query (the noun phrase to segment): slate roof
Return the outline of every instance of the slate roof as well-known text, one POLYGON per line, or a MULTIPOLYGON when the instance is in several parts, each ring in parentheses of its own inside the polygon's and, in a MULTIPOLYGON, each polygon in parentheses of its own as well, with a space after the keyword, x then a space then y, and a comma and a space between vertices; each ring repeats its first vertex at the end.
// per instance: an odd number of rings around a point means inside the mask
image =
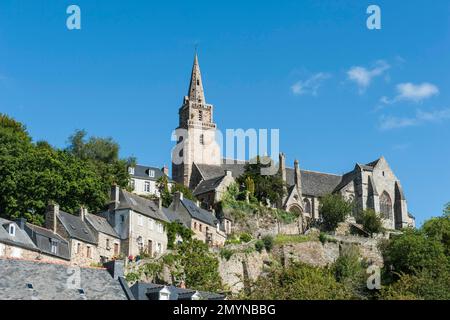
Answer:
POLYGON ((162 207, 162 210, 168 221, 173 222, 182 222, 185 227, 190 228, 186 221, 183 221, 180 217, 176 212, 164 207, 162 207))
POLYGON ((203 209, 199 207, 192 201, 188 199, 184 198, 181 202, 191 216, 193 218, 208 224, 211 226, 215 227, 218 220, 217 219, 213 214, 213 213, 203 209))
POLYGON ((223 176, 216 177, 206 180, 202 180, 197 186, 193 192, 194 196, 208 192, 213 191, 219 186, 223 179, 224 179, 225 175, 221 175, 223 176))
POLYGON ((96 238, 85 221, 82 221, 80 217, 67 213, 63 211, 59 211, 58 217, 61 222, 71 238, 73 238, 89 243, 93 244, 97 244, 96 238))
POLYGON ((68 284, 74 271, 70 271, 68 265, 21 260, 5 259, 0 259, 0 294, 0 300, 125 300, 126 296, 118 280, 113 279, 106 269, 94 268, 77 268, 80 272, 80 284, 81 288, 70 288, 68 284), (84 290, 84 295, 79 293, 79 289, 84 290), (32 289, 28 288, 26 284, 32 284, 32 289))
POLYGON ((200 164, 195 164, 201 173, 204 180, 207 180, 225 175, 225 170, 230 170, 234 178, 238 177, 245 172, 245 163, 237 163, 233 164, 212 165, 200 164))
POLYGON ((162 211, 154 201, 144 198, 126 191, 127 190, 120 189, 120 193, 119 200, 120 202, 117 210, 124 209, 131 209, 134 211, 155 219, 167 222, 169 222, 167 218, 162 211))
POLYGON ((70 260, 69 244, 64 238, 48 229, 41 227, 29 223, 25 223, 25 230, 30 238, 31 238, 36 247, 46 254, 62 258, 66 260, 70 260), (51 239, 57 241, 58 245, 56 254, 51 251, 51 239))
POLYGON ((159 168, 151 166, 136 165, 134 168, 134 174, 130 177, 141 179, 157 181, 159 178, 165 175, 163 171, 159 168), (153 170, 155 174, 154 173, 154 177, 150 177, 149 175, 149 171, 150 171, 153 170))
POLYGON ((15 246, 17 246, 28 249, 37 251, 37 249, 32 240, 24 230, 20 229, 16 222, 7 220, 0 217, 0 242, 15 246), (15 224, 15 236, 10 236, 7 229, 10 223, 15 224))
POLYGON ((109 223, 106 218, 96 215, 91 214, 87 213, 85 217, 86 221, 98 232, 117 238, 120 238, 116 231, 114 229, 109 223))
MULTIPOLYGON (((338 175, 317 172, 311 171, 301 170, 301 176, 302 192, 303 194, 318 197, 320 197, 333 192, 336 187, 338 186, 342 179, 342 176, 338 175)), ((293 168, 286 168, 286 176, 287 184, 290 186, 295 184, 294 179, 294 175, 295 173, 293 168)))
MULTIPOLYGON (((342 180, 342 176, 337 175, 304 170, 301 170, 302 190, 303 194, 319 197, 329 193, 332 193, 342 180)), ((220 177, 223 177, 225 170, 230 170, 235 178, 241 175, 245 172, 245 163, 239 162, 232 164, 212 165, 196 164, 202 175, 204 180, 198 185, 194 191, 194 195, 206 192, 202 190, 211 190, 220 177)), ((295 184, 294 179, 294 168, 286 168, 286 175, 287 183, 290 187, 295 184)))

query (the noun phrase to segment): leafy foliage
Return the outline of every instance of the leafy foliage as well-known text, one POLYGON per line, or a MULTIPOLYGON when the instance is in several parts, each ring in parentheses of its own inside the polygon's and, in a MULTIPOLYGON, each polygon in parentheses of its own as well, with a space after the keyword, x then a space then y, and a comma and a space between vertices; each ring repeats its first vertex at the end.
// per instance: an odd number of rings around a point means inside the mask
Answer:
POLYGON ((252 240, 252 236, 248 233, 242 233, 240 236, 240 240, 243 242, 247 243, 251 241, 252 240))
POLYGON ((383 230, 383 225, 381 217, 374 210, 370 209, 367 209, 362 212, 360 217, 361 221, 361 225, 362 224, 365 231, 372 235, 376 233, 381 233, 383 230))
POLYGON ((246 187, 248 191, 254 191, 250 193, 254 195, 258 201, 264 202, 268 199, 272 203, 276 203, 280 201, 285 194, 285 185, 283 181, 279 175, 261 175, 261 169, 266 168, 270 166, 270 164, 264 164, 261 162, 259 157, 257 157, 256 163, 250 163, 246 164, 244 174, 240 176, 237 180, 238 184, 246 187))
POLYGON ((424 232, 420 230, 410 230, 406 229, 401 235, 396 236, 386 245, 382 249, 383 256, 386 266, 390 266, 397 273, 414 274, 419 273, 424 270, 428 270, 436 274, 448 267, 448 257, 446 257, 444 247, 440 242, 426 236, 424 232))
POLYGON ((183 193, 183 197, 184 197, 191 200, 196 201, 195 197, 193 195, 191 190, 183 185, 178 183, 173 183, 171 188, 169 188, 169 184, 168 177, 164 175, 164 176, 160 177, 157 182, 157 187, 160 193, 162 201, 162 205, 165 207, 169 207, 173 200, 173 196, 175 192, 179 191, 183 193))
POLYGON ((43 140, 34 144, 22 124, 4 115, 0 115, 0 212, 7 218, 13 219, 23 217, 32 223, 42 225, 47 204, 51 200, 60 204, 61 209, 70 213, 75 213, 82 204, 92 211, 98 211, 103 209, 108 199, 111 184, 114 180, 123 187, 128 185, 128 177, 126 166, 118 162, 104 163, 99 159, 93 160, 86 157, 82 158, 70 151, 55 149, 43 140))
POLYGON ((218 269, 219 262, 216 256, 210 252, 206 244, 196 239, 192 239, 178 244, 174 253, 166 255, 164 261, 169 268, 175 283, 184 281, 187 287, 197 290, 211 291, 215 292, 222 289, 222 284, 218 269))
POLYGON ((272 236, 268 235, 267 235, 262 238, 262 239, 264 246, 267 252, 270 252, 272 249, 274 245, 274 238, 272 236))
POLYGON ((445 250, 447 256, 450 256, 450 214, 445 214, 441 217, 433 218, 425 222, 422 228, 425 234, 430 238, 440 242, 444 246, 445 250))
POLYGON ((179 222, 173 221, 174 222, 166 223, 166 229, 168 241, 167 248, 170 249, 174 249, 175 245, 175 242, 177 235, 181 237, 182 241, 187 241, 191 240, 193 233, 193 231, 187 228, 179 222))
POLYGON ((315 267, 300 263, 294 262, 286 268, 275 266, 265 275, 258 278, 251 286, 251 292, 245 297, 254 300, 323 300, 348 299, 352 297, 351 292, 342 284, 336 281, 330 269, 315 267))
POLYGON ((326 231, 334 231, 337 227, 339 223, 344 221, 347 216, 351 214, 353 208, 353 204, 345 199, 339 194, 328 194, 320 199, 320 203, 319 212, 323 220, 323 226, 326 231))
POLYGON ((255 248, 257 252, 261 253, 264 248, 264 242, 261 240, 257 240, 255 243, 255 248))

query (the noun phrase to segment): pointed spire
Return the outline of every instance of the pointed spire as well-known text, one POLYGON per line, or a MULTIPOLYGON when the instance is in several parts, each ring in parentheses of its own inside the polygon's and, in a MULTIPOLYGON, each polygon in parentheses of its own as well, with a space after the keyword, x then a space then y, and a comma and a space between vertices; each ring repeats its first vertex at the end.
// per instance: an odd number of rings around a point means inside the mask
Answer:
POLYGON ((199 66, 197 53, 195 53, 194 63, 193 65, 190 83, 188 95, 190 101, 193 102, 201 103, 205 103, 205 99, 202 82, 200 68, 199 66))

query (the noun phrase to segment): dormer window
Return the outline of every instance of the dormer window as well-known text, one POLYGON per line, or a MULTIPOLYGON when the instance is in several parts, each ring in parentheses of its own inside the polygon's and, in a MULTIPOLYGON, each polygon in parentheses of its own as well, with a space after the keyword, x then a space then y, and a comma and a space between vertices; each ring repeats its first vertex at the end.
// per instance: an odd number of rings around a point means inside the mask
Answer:
POLYGON ((133 167, 128 167, 128 172, 130 175, 134 175, 135 173, 135 168, 133 167))
POLYGON ((153 170, 149 170, 149 175, 148 173, 149 177, 153 178, 154 176, 155 178, 155 171, 153 170))
POLYGON ((56 254, 57 254, 58 244, 56 240, 52 239, 50 240, 51 242, 51 253, 56 254))
POLYGON ((16 228, 14 224, 10 224, 8 228, 8 231, 9 235, 14 237, 16 233, 16 228))

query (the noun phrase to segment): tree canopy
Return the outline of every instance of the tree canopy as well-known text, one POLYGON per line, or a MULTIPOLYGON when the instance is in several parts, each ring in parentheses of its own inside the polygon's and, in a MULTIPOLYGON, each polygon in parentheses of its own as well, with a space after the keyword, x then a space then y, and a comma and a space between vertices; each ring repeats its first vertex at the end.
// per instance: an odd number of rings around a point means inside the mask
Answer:
MULTIPOLYGON (((85 157, 72 151, 71 147, 65 150, 55 148, 45 141, 33 142, 26 130, 24 125, 5 115, 0 115, 0 215, 6 218, 15 219, 23 216, 33 223, 41 225, 44 221, 44 214, 49 201, 54 201, 60 204, 62 210, 72 213, 76 213, 81 205, 85 206, 91 211, 95 212, 103 209, 108 199, 111 184, 115 182, 124 187, 128 186, 128 175, 125 162, 118 159, 109 159, 107 163, 105 159, 85 157)), ((108 143, 113 143, 111 139, 107 139, 108 143)), ((101 137, 95 140, 100 141, 101 137)))

